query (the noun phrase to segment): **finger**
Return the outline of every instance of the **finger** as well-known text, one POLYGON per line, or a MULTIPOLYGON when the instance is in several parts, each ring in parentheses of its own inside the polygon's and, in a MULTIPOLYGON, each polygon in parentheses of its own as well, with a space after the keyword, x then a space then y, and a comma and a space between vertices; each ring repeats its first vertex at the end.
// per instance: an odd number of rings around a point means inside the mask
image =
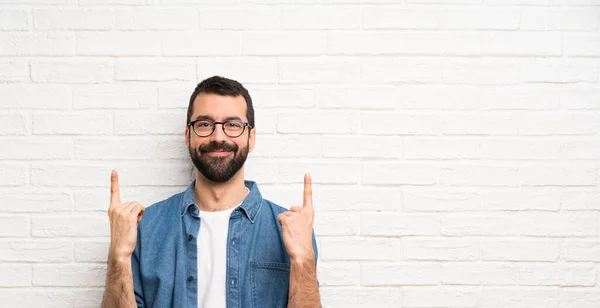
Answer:
POLYGON ((136 201, 133 202, 133 206, 129 209, 129 213, 132 214, 136 214, 145 209, 145 207, 138 202, 136 201))
POLYGON ((312 210, 313 206, 312 201, 312 181, 311 177, 309 173, 306 173, 304 177, 304 190, 303 203, 303 207, 308 208, 312 210))
POLYGON ((297 206, 292 206, 289 211, 292 212, 300 212, 302 208, 303 207, 297 206))
POLYGON ((112 170, 111 175, 111 190, 110 205, 113 206, 119 205, 121 202, 120 196, 120 192, 118 180, 118 174, 116 170, 112 170))

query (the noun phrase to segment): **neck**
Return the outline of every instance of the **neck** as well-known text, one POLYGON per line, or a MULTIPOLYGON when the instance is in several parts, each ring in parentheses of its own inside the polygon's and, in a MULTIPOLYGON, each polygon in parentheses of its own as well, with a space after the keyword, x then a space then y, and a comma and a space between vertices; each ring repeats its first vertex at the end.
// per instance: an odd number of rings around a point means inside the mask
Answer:
POLYGON ((227 182, 219 183, 210 181, 203 176, 200 172, 196 171, 196 183, 194 189, 194 193, 195 201, 201 211, 221 211, 229 209, 241 203, 247 195, 247 190, 244 184, 244 180, 243 169, 242 169, 227 182))

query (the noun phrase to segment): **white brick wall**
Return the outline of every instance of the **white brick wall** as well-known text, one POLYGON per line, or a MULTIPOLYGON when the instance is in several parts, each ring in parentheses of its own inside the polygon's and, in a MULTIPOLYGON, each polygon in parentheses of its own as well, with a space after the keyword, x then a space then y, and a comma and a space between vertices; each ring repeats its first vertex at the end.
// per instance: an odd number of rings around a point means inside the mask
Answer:
POLYGON ((600 0, 19 0, 0 0, 0 302, 2 307, 98 307, 102 296, 109 231, 106 214, 110 168, 120 170, 124 198, 150 204, 185 189, 193 174, 182 136, 188 97, 198 81, 218 73, 241 81, 249 88, 255 102, 258 139, 247 165, 247 178, 258 181, 265 196, 286 207, 301 203, 301 174, 310 170, 315 182, 316 231, 320 248, 319 277, 324 307, 598 308, 600 299, 600 0))

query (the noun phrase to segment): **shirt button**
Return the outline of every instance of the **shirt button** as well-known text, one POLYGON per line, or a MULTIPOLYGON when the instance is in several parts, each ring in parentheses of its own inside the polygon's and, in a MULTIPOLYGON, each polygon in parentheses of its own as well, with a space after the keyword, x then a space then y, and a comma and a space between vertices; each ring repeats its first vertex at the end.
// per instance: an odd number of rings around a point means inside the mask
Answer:
POLYGON ((193 235, 191 234, 188 235, 188 240, 192 240, 193 239, 193 235))
POLYGON ((231 281, 231 285, 235 285, 236 283, 236 279, 232 279, 231 281))
POLYGON ((187 280, 190 282, 194 280, 194 276, 188 276, 187 280))
POLYGON ((231 244, 233 245, 231 246, 235 246, 235 242, 236 244, 235 240, 232 240, 231 244))

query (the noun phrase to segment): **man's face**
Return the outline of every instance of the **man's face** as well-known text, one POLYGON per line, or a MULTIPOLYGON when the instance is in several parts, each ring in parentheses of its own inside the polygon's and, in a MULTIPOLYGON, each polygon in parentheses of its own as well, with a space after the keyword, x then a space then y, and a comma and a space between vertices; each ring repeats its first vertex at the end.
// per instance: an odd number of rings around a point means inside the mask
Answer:
MULTIPOLYGON (((242 169, 248 154, 253 150, 255 138, 255 130, 247 127, 239 137, 233 138, 226 135, 221 124, 216 124, 214 131, 209 137, 199 137, 190 126, 185 127, 186 145, 189 151, 192 161, 200 173, 207 179, 214 182, 227 182, 242 169)), ((247 122, 246 113, 246 102, 242 96, 231 97, 214 94, 201 93, 195 99, 191 121, 198 120, 211 120, 217 122, 222 122, 235 119, 247 122)))

